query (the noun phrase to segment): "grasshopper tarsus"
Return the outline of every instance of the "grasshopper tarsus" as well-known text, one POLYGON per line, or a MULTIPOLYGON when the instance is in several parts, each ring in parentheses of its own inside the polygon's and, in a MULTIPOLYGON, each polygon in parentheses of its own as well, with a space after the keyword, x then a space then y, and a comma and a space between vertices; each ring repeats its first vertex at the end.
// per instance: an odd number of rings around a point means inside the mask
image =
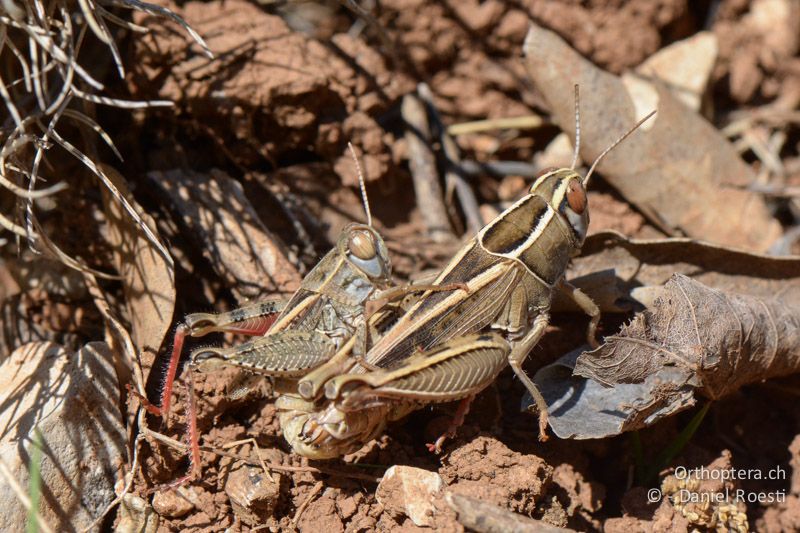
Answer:
POLYGON ((549 440, 549 435, 548 437, 547 431, 549 416, 547 409, 539 411, 539 433, 538 438, 540 442, 545 442, 549 440))
POLYGON ((383 370, 378 366, 374 365, 370 363, 361 355, 353 355, 353 360, 359 365, 367 370, 371 371, 371 372, 383 370))
POLYGON ((444 285, 441 287, 446 287, 450 290, 461 290, 468 294, 470 293, 470 289, 467 283, 463 282, 453 283, 444 285))
POLYGON ((194 392, 194 380, 193 365, 189 364, 186 369, 186 376, 187 380, 186 385, 188 402, 187 417, 188 434, 187 438, 190 450, 190 466, 189 473, 184 477, 189 477, 189 481, 201 477, 201 461, 199 443, 199 434, 197 428, 197 410, 194 392))
POLYGON ((142 407, 148 412, 157 416, 161 416, 163 412, 161 408, 153 404, 143 395, 134 389, 130 383, 126 383, 126 389, 129 395, 135 397, 139 402, 142 407))
POLYGON ((452 439, 456 436, 458 428, 464 423, 466 416, 469 412, 471 404, 476 395, 470 395, 460 401, 457 410, 447 428, 437 439, 434 443, 427 443, 426 446, 429 452, 434 453, 438 455, 442 453, 442 447, 447 439, 452 439))
POLYGON ((426 447, 429 453, 433 453, 437 455, 441 454, 442 450, 442 446, 447 437, 445 435, 441 435, 434 443, 426 443, 426 447))

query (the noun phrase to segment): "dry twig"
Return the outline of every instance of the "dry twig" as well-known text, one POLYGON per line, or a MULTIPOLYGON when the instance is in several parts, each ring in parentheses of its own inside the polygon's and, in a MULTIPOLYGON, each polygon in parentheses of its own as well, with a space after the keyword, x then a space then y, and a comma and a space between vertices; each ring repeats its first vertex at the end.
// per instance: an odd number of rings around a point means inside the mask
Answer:
POLYGON ((407 94, 403 99, 401 110, 402 115, 407 125, 406 136, 409 147, 409 155, 411 171, 417 199, 418 205, 428 232, 432 239, 438 242, 449 240, 452 236, 449 222, 437 171, 435 157, 429 145, 431 134, 425 107, 418 97, 412 94, 407 94))

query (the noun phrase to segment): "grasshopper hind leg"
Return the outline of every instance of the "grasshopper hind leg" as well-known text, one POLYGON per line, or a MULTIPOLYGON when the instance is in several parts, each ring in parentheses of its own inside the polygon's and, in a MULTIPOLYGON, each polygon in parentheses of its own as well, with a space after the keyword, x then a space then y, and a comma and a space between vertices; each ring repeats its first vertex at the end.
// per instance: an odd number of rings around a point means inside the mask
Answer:
POLYGON ((194 350, 191 355, 191 363, 198 371, 207 372, 222 367, 233 367, 259 374, 275 377, 297 377, 302 376, 326 362, 334 355, 338 345, 328 336, 318 331, 300 331, 286 330, 263 337, 259 337, 239 345, 229 348, 206 347, 194 350))
POLYGON ((170 411, 173 386, 185 340, 188 337, 200 337, 212 332, 228 332, 249 335, 263 335, 269 328, 286 305, 286 301, 280 300, 269 300, 240 308, 227 312, 215 314, 209 313, 195 313, 186 316, 183 322, 178 325, 174 334, 172 351, 162 389, 160 406, 155 406, 140 394, 130 389, 134 395, 138 397, 144 407, 153 414, 166 418, 170 411))
POLYGON ((395 402, 412 405, 416 402, 447 402, 461 400, 454 418, 446 431, 428 448, 439 453, 445 440, 454 436, 457 429, 463 422, 473 398, 494 380, 499 372, 506 366, 511 347, 497 332, 467 335, 444 343, 432 349, 417 353, 395 368, 374 370, 363 374, 346 374, 334 377, 326 386, 326 396, 344 412, 355 413, 374 406, 395 402))

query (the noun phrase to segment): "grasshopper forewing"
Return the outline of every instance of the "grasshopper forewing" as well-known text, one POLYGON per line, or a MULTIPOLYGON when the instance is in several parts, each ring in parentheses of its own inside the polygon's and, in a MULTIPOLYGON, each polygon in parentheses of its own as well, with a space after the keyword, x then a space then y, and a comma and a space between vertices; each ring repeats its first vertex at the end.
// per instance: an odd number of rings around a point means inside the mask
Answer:
POLYGON ((549 323, 549 312, 554 290, 562 290, 591 316, 587 334, 590 344, 596 347, 595 332, 601 314, 595 304, 583 293, 563 280, 570 259, 578 254, 586 236, 589 217, 585 186, 599 160, 654 113, 644 118, 598 157, 584 179, 573 168, 552 169, 539 176, 524 196, 487 225, 454 256, 433 284, 438 285, 466 284, 467 291, 424 293, 369 349, 363 363, 354 365, 345 373, 324 371, 343 357, 339 355, 301 381, 300 391, 313 398, 323 390, 328 402, 313 412, 296 412, 282 421, 285 435, 296 451, 314 457, 329 457, 344 454, 373 437, 388 420, 397 418, 427 402, 469 399, 486 387, 508 363, 533 397, 540 412, 540 438, 546 439, 547 409, 542 396, 521 366, 529 353, 538 342, 549 323))

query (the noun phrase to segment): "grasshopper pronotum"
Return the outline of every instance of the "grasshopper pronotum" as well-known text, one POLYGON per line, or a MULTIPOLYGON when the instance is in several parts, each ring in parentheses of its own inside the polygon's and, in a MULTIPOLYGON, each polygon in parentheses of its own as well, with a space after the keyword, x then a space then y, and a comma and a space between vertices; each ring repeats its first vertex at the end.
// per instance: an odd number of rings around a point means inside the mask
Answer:
POLYGON ((176 330, 170 362, 162 391, 160 407, 152 405, 144 398, 139 397, 149 412, 163 416, 169 413, 172 389, 185 337, 199 337, 214 332, 227 332, 258 336, 252 340, 229 348, 204 347, 193 350, 186 368, 189 392, 188 414, 191 468, 189 474, 169 484, 173 486, 198 477, 200 473, 199 438, 196 427, 193 388, 193 371, 211 372, 223 367, 235 367, 256 374, 280 378, 278 385, 288 396, 285 401, 304 402, 299 396, 292 394, 297 380, 327 361, 344 345, 348 345, 348 353, 356 360, 365 353, 371 327, 377 335, 378 324, 392 313, 391 309, 375 314, 370 327, 365 320, 366 303, 374 301, 393 301, 413 292, 458 290, 465 288, 463 284, 413 285, 393 286, 390 261, 385 243, 373 226, 363 175, 353 147, 349 145, 356 164, 368 224, 349 223, 342 231, 336 244, 303 279, 300 287, 288 301, 273 300, 258 303, 220 314, 198 313, 188 315, 176 330))
MULTIPOLYGON (((547 411, 544 400, 521 366, 546 329, 553 292, 561 289, 591 316, 587 333, 590 344, 596 346, 595 332, 600 316, 599 308, 582 292, 563 280, 568 263, 581 249, 589 223, 586 184, 602 158, 656 112, 650 113, 596 158, 584 179, 574 170, 579 148, 579 107, 576 88, 576 147, 572 167, 543 172, 530 188, 530 192, 489 223, 452 258, 433 285, 465 284, 468 290, 453 292, 425 292, 370 348, 360 365, 339 352, 321 367, 301 380, 298 389, 307 400, 318 399, 324 391, 325 400, 307 411, 286 409, 282 418, 284 434, 295 451, 310 457, 323 458, 346 454, 375 436, 387 423, 426 403, 463 400, 457 419, 462 417, 469 403, 508 363, 531 394, 538 406, 540 439, 546 439, 547 411)), ((438 450, 447 433, 432 447, 438 450)))

